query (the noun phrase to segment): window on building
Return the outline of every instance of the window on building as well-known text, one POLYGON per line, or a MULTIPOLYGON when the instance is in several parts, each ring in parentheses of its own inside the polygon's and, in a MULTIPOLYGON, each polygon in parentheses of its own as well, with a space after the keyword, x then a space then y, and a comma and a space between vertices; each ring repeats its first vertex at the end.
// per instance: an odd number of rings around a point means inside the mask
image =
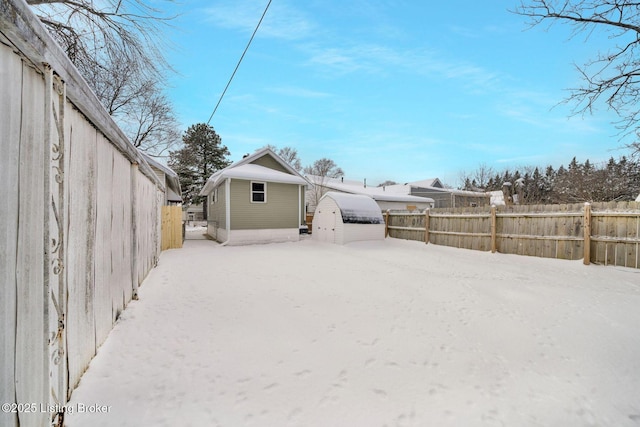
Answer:
POLYGON ((266 203, 266 183, 262 182, 251 182, 251 202, 258 203, 266 203))

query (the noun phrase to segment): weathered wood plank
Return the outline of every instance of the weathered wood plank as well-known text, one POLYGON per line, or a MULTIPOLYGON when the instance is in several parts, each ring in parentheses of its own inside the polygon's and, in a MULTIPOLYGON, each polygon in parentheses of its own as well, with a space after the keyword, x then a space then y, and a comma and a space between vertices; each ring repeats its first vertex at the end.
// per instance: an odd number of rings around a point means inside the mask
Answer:
POLYGON ((68 314, 67 338, 69 369, 69 385, 72 389, 76 387, 90 360, 95 355, 96 347, 95 324, 94 312, 95 308, 95 262, 96 190, 96 150, 97 130, 83 119, 83 115, 73 109, 73 114, 69 114, 67 151, 66 178, 68 208, 67 212, 68 224, 66 251, 67 256, 68 314))
MULTIPOLYGON (((15 403, 15 397, 16 311, 17 286, 16 279, 17 248, 18 236, 18 207, 20 135, 20 109, 15 106, 21 105, 22 61, 6 46, 0 43, 0 61, 3 65, 3 79, 5 83, 0 86, 0 121, 0 181, 10 191, 5 191, 3 200, 0 204, 0 260, 0 326, 0 387, 0 403, 15 403)), ((17 414, 0 412, 0 425, 14 427, 18 425, 17 414)))
MULTIPOLYGON (((5 1, 0 8, 0 71, 2 75, 0 115, 0 179, 10 190, 0 208, 0 230, 4 239, 0 244, 0 398, 1 402, 51 402, 72 391, 108 330, 131 297, 133 285, 146 276, 158 259, 160 225, 158 213, 164 186, 105 111, 84 81, 24 2, 5 1), (138 164, 139 184, 145 190, 140 193, 132 183, 131 162, 138 164), (69 365, 54 372, 50 368, 59 356, 68 357, 69 365), (143 244, 133 247, 135 226, 143 244), (140 221, 133 224, 135 196, 140 221), (52 336, 59 332, 63 334, 58 347, 52 336), (52 94, 53 82, 60 83, 60 92, 52 94), (56 145, 55 136, 64 134, 64 143, 56 145), (136 255, 144 261, 138 266, 132 267, 136 255), (104 144, 97 155, 97 140, 104 144)), ((0 414, 0 426, 49 425, 51 414, 39 411, 35 414, 0 414)))
MULTIPOLYGON (((44 248, 45 234, 44 224, 49 200, 45 198, 45 189, 44 168, 49 166, 47 152, 44 142, 44 92, 45 88, 43 76, 25 65, 22 69, 22 98, 20 103, 22 112, 20 133, 19 178, 16 188, 18 193, 18 221, 16 274, 16 330, 15 377, 17 402, 48 402, 49 389, 48 378, 47 338, 48 322, 48 295, 44 280, 44 253, 48 248, 44 248)), ((20 426, 40 426, 45 424, 48 417, 47 413, 23 413, 18 414, 20 426)))
POLYGON ((112 323, 116 321, 120 314, 132 297, 133 284, 132 275, 133 264, 132 245, 133 234, 132 221, 132 211, 133 207, 132 200, 131 164, 124 156, 114 155, 113 160, 113 169, 111 190, 112 194, 112 219, 113 229, 119 230, 118 237, 112 244, 112 255, 110 267, 112 276, 111 289, 111 309, 112 323))
POLYGON ((103 343, 113 326, 112 309, 111 283, 114 279, 112 266, 113 246, 123 238, 122 234, 126 234, 127 230, 112 228, 113 203, 114 203, 112 191, 113 181, 113 164, 114 150, 107 140, 98 133, 96 151, 97 158, 96 167, 96 234, 95 257, 95 283, 94 304, 96 339, 97 346, 103 343))

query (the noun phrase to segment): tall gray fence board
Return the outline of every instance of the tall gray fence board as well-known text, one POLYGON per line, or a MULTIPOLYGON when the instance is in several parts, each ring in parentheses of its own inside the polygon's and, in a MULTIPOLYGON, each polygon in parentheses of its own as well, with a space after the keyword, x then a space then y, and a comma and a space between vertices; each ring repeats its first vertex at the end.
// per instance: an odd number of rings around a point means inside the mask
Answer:
MULTIPOLYGON (((15 383, 15 372, 17 312, 17 287, 3 284, 14 284, 16 277, 19 206, 18 191, 7 189, 3 194, 3 200, 0 204, 0 266, 0 327, 5 331, 0 333, 0 378, 2 382, 0 389, 0 402, 13 402, 16 396, 15 383)), ((20 146, 19 142, 20 130, 20 109, 14 108, 21 96, 22 63, 11 50, 0 44, 0 81, 10 81, 18 84, 0 84, 0 106, 0 127, 2 134, 0 141, 1 158, 0 175, 0 183, 15 183, 19 170, 20 146)), ((11 426, 17 425, 17 414, 0 414, 0 424, 11 426)))
MULTIPOLYGON (((100 105, 84 81, 22 0, 0 0, 0 180, 6 189, 0 209, 0 403, 42 405, 46 408, 62 408, 123 309, 134 296, 138 286, 156 263, 160 252, 160 210, 164 196, 164 185, 100 105)), ((56 410, 42 410, 38 405, 35 411, 0 412, 0 425, 4 427, 47 426, 60 422, 63 415, 56 410)))

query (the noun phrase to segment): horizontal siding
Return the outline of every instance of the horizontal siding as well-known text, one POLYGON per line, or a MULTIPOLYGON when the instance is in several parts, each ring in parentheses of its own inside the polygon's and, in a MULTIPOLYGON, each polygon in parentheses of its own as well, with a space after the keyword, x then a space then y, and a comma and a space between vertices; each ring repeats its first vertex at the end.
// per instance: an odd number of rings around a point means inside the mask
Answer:
POLYGON ((209 204, 208 211, 208 221, 211 225, 214 221, 217 228, 226 228, 226 209, 225 200, 226 188, 224 183, 217 188, 218 194, 217 200, 214 204, 209 203, 213 193, 214 192, 210 193, 207 202, 209 204))
POLYGON ((231 230, 250 229, 265 229, 296 228, 300 225, 298 217, 299 211, 298 205, 299 197, 298 184, 267 183, 266 203, 251 203, 250 185, 251 181, 233 179, 231 183, 231 230))
MULTIPOLYGON (((306 190, 305 186, 300 186, 298 192, 299 190, 299 224, 301 225, 306 223, 306 215, 305 202, 306 204, 305 196, 306 190)), ((312 224, 308 224, 309 228, 312 224)))
POLYGON ((291 173, 282 166, 282 165, 269 155, 265 155, 257 159, 250 163, 254 164, 272 169, 278 171, 286 173, 291 173))

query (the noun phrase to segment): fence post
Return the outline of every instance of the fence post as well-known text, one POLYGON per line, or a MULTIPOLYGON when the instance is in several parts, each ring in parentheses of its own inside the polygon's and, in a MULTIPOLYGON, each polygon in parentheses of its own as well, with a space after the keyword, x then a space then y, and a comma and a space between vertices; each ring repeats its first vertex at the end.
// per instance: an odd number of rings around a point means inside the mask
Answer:
POLYGON ((584 235, 584 254, 583 261, 584 265, 590 265, 590 254, 591 220, 591 205, 587 202, 584 206, 584 223, 583 227, 584 235))
POLYGON ((429 233, 430 221, 430 209, 428 208, 426 209, 425 210, 425 244, 428 244, 430 239, 429 233))
POLYGON ((496 206, 492 204, 491 209, 491 252, 494 253, 497 251, 497 246, 496 237, 497 233, 496 228, 497 230, 497 225, 496 206))
POLYGON ((385 213, 385 238, 387 238, 389 233, 389 229, 388 228, 389 224, 389 220, 390 210, 388 209, 385 213))

